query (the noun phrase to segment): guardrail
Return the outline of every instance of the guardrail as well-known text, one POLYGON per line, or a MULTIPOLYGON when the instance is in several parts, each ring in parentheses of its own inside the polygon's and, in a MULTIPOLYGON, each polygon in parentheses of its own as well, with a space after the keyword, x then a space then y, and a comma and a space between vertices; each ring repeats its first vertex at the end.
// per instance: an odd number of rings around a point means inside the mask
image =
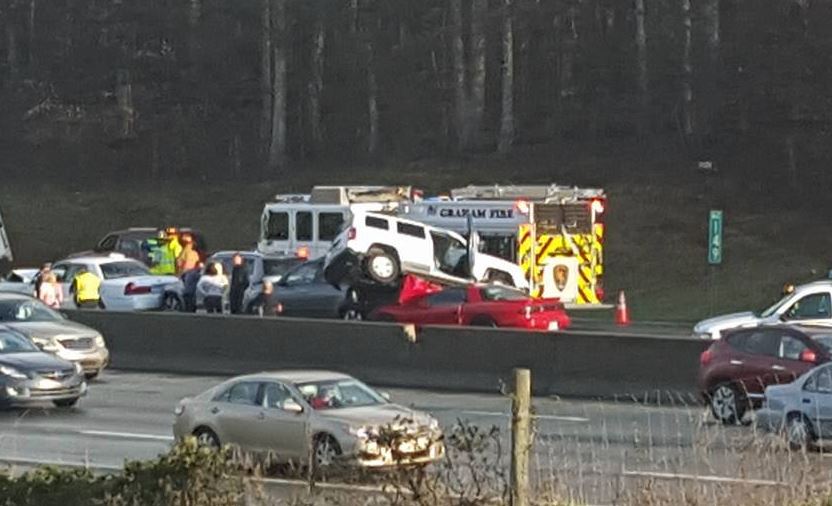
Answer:
POLYGON ((70 318, 102 331, 110 349, 113 368, 138 371, 227 375, 285 368, 311 368, 334 369, 353 374, 371 383, 383 386, 493 392, 510 381, 512 368, 522 367, 531 369, 535 394, 598 398, 631 397, 641 400, 693 395, 699 355, 709 343, 694 339, 591 332, 549 333, 477 328, 428 327, 419 329, 415 339, 408 338, 399 324, 279 318, 265 319, 245 316, 71 311, 70 318))

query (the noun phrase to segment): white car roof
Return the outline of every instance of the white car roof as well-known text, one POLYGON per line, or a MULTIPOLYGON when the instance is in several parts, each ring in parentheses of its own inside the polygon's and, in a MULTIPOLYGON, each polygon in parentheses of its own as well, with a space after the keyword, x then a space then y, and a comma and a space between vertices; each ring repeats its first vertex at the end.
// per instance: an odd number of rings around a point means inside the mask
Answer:
POLYGON ((87 264, 99 265, 117 262, 129 262, 141 265, 145 265, 138 261, 120 254, 116 253, 104 256, 89 256, 79 257, 62 260, 56 263, 87 264))
POLYGON ((428 231, 432 230, 448 234, 458 239, 464 240, 464 238, 458 233, 451 230, 426 224, 422 222, 403 218, 389 214, 368 211, 361 214, 369 215, 381 218, 388 219, 398 222, 423 227, 428 231))

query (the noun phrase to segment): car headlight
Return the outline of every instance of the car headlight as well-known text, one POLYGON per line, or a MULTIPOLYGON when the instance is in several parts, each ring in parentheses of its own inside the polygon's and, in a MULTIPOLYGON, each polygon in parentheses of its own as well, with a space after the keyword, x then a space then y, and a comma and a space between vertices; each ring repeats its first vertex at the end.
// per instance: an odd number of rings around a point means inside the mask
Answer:
POLYGON ((82 374, 83 372, 83 368, 79 362, 73 362, 73 364, 76 374, 82 374))
POLYGON ((369 439, 372 433, 371 428, 364 426, 360 427, 349 427, 348 432, 353 435, 360 439, 369 439))
POLYGON ((429 423, 429 429, 434 430, 440 429, 439 428, 439 421, 435 418, 431 417, 429 423))
POLYGON ((32 342, 42 350, 46 352, 55 352, 59 351, 60 347, 56 340, 53 338, 46 338, 33 336, 31 338, 32 342))
POLYGON ((0 366, 0 373, 4 375, 12 378, 21 379, 25 379, 28 377, 24 373, 12 367, 8 366, 0 366))
POLYGON ((99 334, 95 336, 94 340, 96 347, 102 348, 106 346, 103 336, 99 334))

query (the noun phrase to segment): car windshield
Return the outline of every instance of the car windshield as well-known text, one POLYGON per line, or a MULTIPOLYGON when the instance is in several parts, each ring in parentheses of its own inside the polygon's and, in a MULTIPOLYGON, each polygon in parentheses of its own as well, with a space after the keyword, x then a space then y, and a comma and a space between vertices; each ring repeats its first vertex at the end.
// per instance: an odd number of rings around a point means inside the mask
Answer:
POLYGON ((56 321, 64 319, 56 312, 37 300, 4 300, 0 302, 0 322, 33 322, 56 321))
POLYGON ((523 292, 509 287, 498 285, 493 285, 481 288, 481 294, 483 299, 489 301, 516 301, 527 300, 530 298, 523 292))
POLYGON ((22 353, 29 352, 36 352, 40 350, 26 338, 16 333, 5 331, 0 331, 0 354, 22 353))
POLYGON ((792 294, 788 294, 772 305, 758 314, 758 316, 765 318, 771 316, 776 313, 779 309, 792 299, 792 294))
POLYGON ((812 339, 825 348, 827 351, 832 352, 832 335, 815 335, 812 339))
POLYGON ((344 379, 340 380, 328 380, 300 383, 296 385, 306 401, 316 410, 322 410, 352 407, 363 407, 380 405, 386 403, 383 397, 368 386, 355 379, 344 379))
POLYGON ((300 264, 303 260, 299 258, 286 258, 284 259, 264 259, 263 263, 264 271, 264 275, 267 277, 282 276, 290 269, 300 264))
POLYGON ((150 275, 149 270, 142 263, 125 261, 123 262, 117 262, 103 263, 100 266, 104 279, 114 279, 137 276, 143 276, 150 275))

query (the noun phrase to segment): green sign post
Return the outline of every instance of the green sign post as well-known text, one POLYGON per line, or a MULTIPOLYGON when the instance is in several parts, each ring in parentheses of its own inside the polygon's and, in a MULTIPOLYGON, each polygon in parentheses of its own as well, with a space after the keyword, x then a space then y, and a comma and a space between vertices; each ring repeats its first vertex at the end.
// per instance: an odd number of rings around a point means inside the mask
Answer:
POLYGON ((722 263, 723 239, 723 212, 720 210, 711 210, 709 217, 708 259, 709 265, 718 265, 722 263))

